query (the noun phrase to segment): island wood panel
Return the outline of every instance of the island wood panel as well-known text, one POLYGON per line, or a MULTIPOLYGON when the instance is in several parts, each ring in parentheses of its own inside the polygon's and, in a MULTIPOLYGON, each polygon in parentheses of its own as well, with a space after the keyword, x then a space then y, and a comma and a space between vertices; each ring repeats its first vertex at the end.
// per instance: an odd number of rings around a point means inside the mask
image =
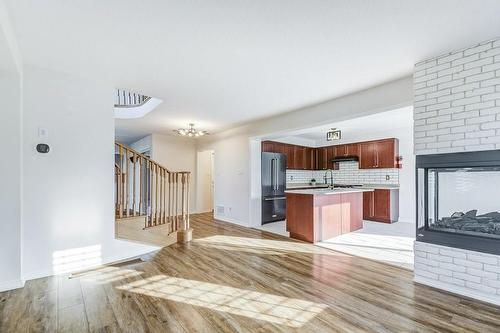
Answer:
POLYGON ((294 193, 286 193, 287 201, 287 213, 286 217, 287 225, 287 229, 290 233, 290 237, 301 240, 313 243, 332 238, 362 228, 363 208, 363 192, 357 193, 344 193, 325 195, 318 195, 294 193))
POLYGON ((363 227, 363 194, 371 192, 364 192, 362 193, 350 193, 342 194, 343 205, 342 206, 342 233, 350 232, 358 230, 363 227))
POLYGON ((292 238, 298 239, 309 242, 314 242, 313 223, 314 218, 313 205, 314 204, 312 195, 286 194, 287 201, 286 210, 286 220, 287 230, 292 238))
POLYGON ((339 195, 328 195, 314 196, 314 242, 316 242, 338 236, 342 234, 342 215, 343 211, 342 204, 342 195, 338 194, 339 195))

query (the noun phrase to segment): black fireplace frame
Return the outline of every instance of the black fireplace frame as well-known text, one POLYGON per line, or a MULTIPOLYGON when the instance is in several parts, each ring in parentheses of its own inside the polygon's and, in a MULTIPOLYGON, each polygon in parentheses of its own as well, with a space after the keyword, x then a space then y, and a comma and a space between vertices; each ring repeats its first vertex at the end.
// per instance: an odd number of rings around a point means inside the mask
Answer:
MULTIPOLYGON (((462 168, 485 167, 500 167, 500 150, 489 150, 485 151, 463 152, 442 154, 416 155, 416 167, 415 171, 416 187, 416 241, 475 251, 492 254, 500 255, 500 240, 486 236, 476 235, 470 235, 429 228, 428 214, 429 200, 427 187, 428 185, 428 170, 436 168, 462 168), (423 169, 423 195, 423 202, 419 202, 419 169, 423 169), (423 227, 419 227, 420 214, 423 214, 424 223, 423 227)), ((500 199, 500 188, 499 190, 499 201, 500 199)))

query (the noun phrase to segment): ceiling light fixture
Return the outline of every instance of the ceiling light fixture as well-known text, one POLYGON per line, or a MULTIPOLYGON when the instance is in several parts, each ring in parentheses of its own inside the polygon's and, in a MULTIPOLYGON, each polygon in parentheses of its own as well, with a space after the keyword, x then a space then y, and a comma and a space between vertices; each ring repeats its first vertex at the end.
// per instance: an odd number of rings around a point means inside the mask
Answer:
POLYGON ((204 131, 198 130, 194 128, 194 124, 190 123, 188 129, 178 129, 173 131, 182 136, 195 137, 199 137, 210 134, 206 131, 204 131))

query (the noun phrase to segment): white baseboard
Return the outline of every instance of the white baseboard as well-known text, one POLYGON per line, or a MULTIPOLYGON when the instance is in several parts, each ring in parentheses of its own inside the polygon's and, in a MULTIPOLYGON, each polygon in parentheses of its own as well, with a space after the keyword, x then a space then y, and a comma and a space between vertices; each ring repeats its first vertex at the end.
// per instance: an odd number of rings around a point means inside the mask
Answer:
POLYGON ((8 281, 0 282, 0 292, 16 289, 24 287, 25 282, 23 280, 17 279, 19 280, 12 280, 8 281))
POLYGON ((500 306, 500 297, 493 295, 493 296, 470 289, 441 282, 423 277, 415 276, 413 280, 414 282, 432 287, 450 292, 456 294, 479 300, 485 302, 500 306))
POLYGON ((415 225, 415 221, 414 219, 412 220, 406 219, 402 218, 404 219, 398 219, 398 222, 401 223, 409 223, 415 225))
MULTIPOLYGON (((148 245, 149 248, 145 251, 141 250, 137 251, 130 251, 130 252, 115 256, 110 256, 102 258, 101 264, 86 267, 82 267, 82 269, 90 269, 104 265, 117 263, 130 260, 136 259, 148 253, 156 251, 161 248, 157 246, 148 245)), ((25 281, 46 277, 50 276, 57 275, 52 268, 28 272, 23 275, 24 282, 25 281)), ((125 242, 129 240, 120 240, 125 242)))
POLYGON ((245 223, 241 221, 234 219, 229 218, 227 217, 223 217, 216 215, 214 215, 214 219, 234 224, 245 227, 247 227, 249 226, 245 223))

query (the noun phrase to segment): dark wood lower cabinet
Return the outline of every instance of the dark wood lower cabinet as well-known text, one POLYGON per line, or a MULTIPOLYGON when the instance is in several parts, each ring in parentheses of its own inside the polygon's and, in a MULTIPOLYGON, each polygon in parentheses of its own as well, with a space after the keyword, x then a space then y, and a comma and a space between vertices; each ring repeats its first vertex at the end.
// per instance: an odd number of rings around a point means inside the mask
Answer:
POLYGON ((396 222, 399 218, 399 194, 397 189, 376 189, 372 192, 363 192, 363 219, 368 220, 389 223, 396 222))

